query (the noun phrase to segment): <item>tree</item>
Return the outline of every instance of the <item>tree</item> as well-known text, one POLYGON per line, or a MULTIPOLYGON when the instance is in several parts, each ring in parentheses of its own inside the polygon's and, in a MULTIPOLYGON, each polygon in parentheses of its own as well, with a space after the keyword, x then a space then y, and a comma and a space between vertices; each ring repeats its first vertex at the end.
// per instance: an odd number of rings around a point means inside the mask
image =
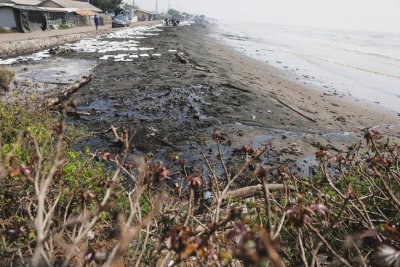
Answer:
POLYGON ((125 3, 124 2, 123 8, 124 10, 133 9, 138 9, 138 6, 137 5, 133 5, 125 3))
POLYGON ((192 15, 186 12, 184 12, 183 11, 182 16, 186 18, 191 18, 192 16, 192 15))
POLYGON ((90 3, 95 6, 103 10, 104 11, 112 12, 116 9, 119 9, 121 4, 123 4, 123 0, 90 0, 90 3))
POLYGON ((167 13, 169 13, 167 14, 173 17, 179 17, 181 15, 180 12, 174 9, 169 9, 167 13))

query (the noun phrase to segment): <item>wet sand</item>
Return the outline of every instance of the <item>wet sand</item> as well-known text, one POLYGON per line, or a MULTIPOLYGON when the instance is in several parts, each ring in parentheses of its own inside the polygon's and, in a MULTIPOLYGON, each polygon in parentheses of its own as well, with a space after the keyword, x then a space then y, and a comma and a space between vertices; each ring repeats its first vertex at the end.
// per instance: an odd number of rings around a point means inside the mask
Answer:
MULTIPOLYGON (((194 25, 189 27, 165 28, 160 35, 141 40, 141 46, 155 47, 154 53, 158 52, 162 54, 160 58, 140 59, 133 62, 113 62, 101 63, 95 70, 95 79, 89 86, 89 90, 81 90, 77 97, 84 103, 89 104, 94 101, 114 102, 113 106, 107 113, 110 122, 126 123, 130 121, 115 115, 122 110, 127 111, 137 105, 144 105, 155 110, 160 103, 167 113, 176 107, 180 107, 179 103, 163 104, 163 94, 177 93, 177 97, 185 94, 183 88, 201 84, 208 90, 193 90, 209 104, 199 104, 200 113, 208 118, 198 118, 195 113, 185 124, 176 123, 175 118, 184 114, 160 115, 162 132, 168 131, 170 142, 183 142, 182 133, 186 131, 185 126, 201 131, 207 128, 232 126, 233 130, 239 123, 247 126, 278 129, 296 133, 321 134, 355 132, 363 128, 378 126, 383 130, 388 126, 399 122, 399 118, 394 114, 373 110, 369 107, 344 98, 305 87, 297 83, 291 75, 246 56, 208 37, 210 28, 194 25), (313 122, 281 104, 278 99, 317 121, 313 122), (180 62, 175 53, 183 53, 183 57, 189 61, 185 64, 180 62), (149 100, 140 100, 137 95, 147 95, 149 100), (177 50, 177 52, 168 52, 168 50, 177 50), (151 99, 153 93, 157 99, 151 99), (129 101, 136 101, 135 106, 129 101)), ((189 133, 187 139, 197 135, 197 133, 189 133)), ((152 120, 150 114, 148 121, 152 120)))
MULTIPOLYGON (((90 83, 79 90, 75 97, 78 101, 77 113, 82 115, 71 116, 69 122, 101 134, 82 141, 77 147, 88 146, 94 151, 98 149, 118 153, 120 149, 112 144, 113 136, 111 132, 105 133, 111 125, 129 130, 132 138, 132 155, 152 153, 156 159, 166 161, 177 154, 180 158, 201 163, 201 154, 214 155, 218 152, 212 136, 215 130, 220 128, 224 137, 223 154, 230 160, 243 144, 250 144, 256 146, 271 142, 273 146, 266 156, 272 163, 293 162, 300 165, 307 165, 319 144, 329 144, 341 149, 362 138, 364 128, 376 127, 386 134, 398 138, 400 119, 396 114, 380 111, 343 97, 326 93, 298 84, 292 73, 286 73, 262 62, 248 57, 211 38, 211 25, 194 25, 182 27, 165 27, 156 35, 152 35, 140 40, 140 46, 154 48, 148 57, 139 57, 127 62, 116 62, 112 60, 99 60, 99 54, 91 52, 80 53, 70 52, 59 56, 67 59, 96 60, 99 64, 91 70, 94 78, 90 83), (151 54, 161 54, 161 56, 151 56, 151 54)), ((111 41, 122 41, 120 37, 111 41)), ((116 55, 121 52, 116 51, 110 53, 116 55)))

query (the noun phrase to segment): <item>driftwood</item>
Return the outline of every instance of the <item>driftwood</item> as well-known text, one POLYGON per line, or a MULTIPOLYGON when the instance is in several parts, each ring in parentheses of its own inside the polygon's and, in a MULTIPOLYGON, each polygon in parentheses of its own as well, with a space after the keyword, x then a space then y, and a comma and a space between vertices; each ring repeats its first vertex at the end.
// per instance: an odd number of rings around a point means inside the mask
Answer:
MULTIPOLYGON (((252 197, 259 193, 263 193, 263 185, 261 184, 257 184, 259 185, 250 186, 230 191, 229 191, 224 195, 223 200, 226 200, 240 198, 247 198, 252 197)), ((283 184, 268 184, 267 187, 270 190, 281 189, 285 189, 285 185, 283 184)), ((296 189, 292 186, 287 186, 287 188, 291 190, 295 190, 296 189)))
POLYGON ((197 65, 194 66, 195 69, 200 71, 211 72, 211 70, 203 66, 197 65))
POLYGON ((287 104, 278 98, 275 99, 278 101, 278 102, 292 110, 305 118, 315 123, 316 123, 318 122, 314 119, 308 116, 291 106, 287 104))
POLYGON ((85 112, 75 111, 70 111, 66 112, 70 115, 79 116, 88 116, 93 115, 89 112, 85 112))
POLYGON ((160 141, 162 144, 170 147, 175 149, 176 150, 181 150, 180 148, 165 140, 156 136, 154 136, 156 140, 160 141))
POLYGON ((114 136, 114 140, 111 141, 112 143, 124 145, 128 145, 128 130, 124 128, 123 130, 122 128, 122 134, 119 134, 118 132, 119 128, 112 125, 107 130, 98 132, 94 132, 93 134, 98 135, 105 135, 111 132, 112 132, 114 136))
POLYGON ((113 133, 115 138, 113 142, 117 144, 125 145, 123 146, 126 148, 127 148, 129 144, 128 135, 128 131, 127 129, 123 129, 121 136, 117 131, 119 129, 117 128, 112 125, 111 125, 110 129, 112 133, 113 133))
POLYGON ((179 61, 180 62, 184 64, 187 64, 188 62, 188 60, 181 54, 176 54, 176 56, 179 61))
POLYGON ((242 92, 249 93, 253 93, 250 90, 239 87, 230 83, 221 83, 221 87, 222 86, 228 87, 242 92))
POLYGON ((48 100, 47 105, 50 106, 54 106, 58 105, 68 99, 82 87, 88 83, 92 80, 92 76, 90 75, 88 76, 83 76, 81 80, 75 83, 70 86, 60 94, 58 96, 52 97, 48 100))
MULTIPOLYGON (((240 199, 244 199, 252 197, 261 194, 263 194, 264 186, 263 184, 257 184, 259 185, 250 186, 229 191, 223 196, 223 203, 221 203, 221 207, 225 206, 227 205, 229 200, 240 199)), ((285 185, 283 184, 270 184, 266 185, 268 190, 285 190, 285 185)), ((287 185, 287 189, 290 190, 296 190, 295 186, 287 185)), ((199 215, 204 211, 200 209, 195 212, 195 215, 199 215)), ((214 199, 211 204, 211 206, 215 206, 217 203, 216 199, 214 199)), ((189 205, 185 205, 183 209, 183 210, 187 210, 188 206, 189 205)))

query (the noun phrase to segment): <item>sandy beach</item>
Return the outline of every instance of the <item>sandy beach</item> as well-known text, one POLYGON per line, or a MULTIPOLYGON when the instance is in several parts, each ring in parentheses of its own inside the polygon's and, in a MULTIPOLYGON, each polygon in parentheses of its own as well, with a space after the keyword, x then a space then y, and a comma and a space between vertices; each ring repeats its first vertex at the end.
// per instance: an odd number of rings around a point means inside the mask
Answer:
POLYGON ((99 110, 107 123, 92 120, 90 115, 78 123, 99 131, 104 130, 109 125, 135 127, 137 132, 133 140, 136 146, 147 153, 165 145, 160 139, 179 147, 192 144, 203 146, 212 143, 211 137, 214 130, 218 128, 228 135, 234 146, 239 147, 243 143, 249 143, 253 141, 256 146, 264 142, 271 141, 280 150, 285 149, 294 143, 302 154, 296 156, 312 155, 314 151, 310 143, 331 143, 335 146, 347 145, 362 136, 362 128, 377 127, 388 134, 398 135, 398 117, 394 114, 379 111, 347 99, 305 87, 299 84, 288 74, 257 60, 252 59, 209 37, 210 27, 195 25, 178 28, 164 28, 160 35, 141 40, 141 45, 145 47, 155 47, 155 52, 162 53, 161 57, 149 59, 145 58, 132 62, 101 63, 94 72, 96 78, 87 88, 83 88, 76 96, 80 103, 78 110, 82 111, 99 110), (306 118, 281 103, 278 99, 315 121, 306 118), (188 62, 183 64, 175 54, 180 52, 188 62), (153 130, 157 133, 157 139, 152 138, 153 130), (195 85, 200 88, 189 89, 195 85), (203 99, 196 101, 196 97, 203 99))
MULTIPOLYGON (((246 143, 256 147, 264 143, 271 142, 274 156, 281 155, 282 161, 291 160, 298 163, 313 155, 317 147, 329 145, 339 150, 362 138, 364 128, 374 127, 393 137, 399 137, 399 118, 397 114, 380 111, 351 99, 307 87, 298 83, 291 73, 280 70, 257 60, 248 57, 211 37, 212 24, 177 27, 163 27, 158 29, 139 41, 139 46, 149 51, 143 51, 144 56, 138 56, 126 61, 99 60, 100 54, 92 51, 76 52, 68 52, 46 59, 42 62, 16 65, 17 72, 23 72, 35 66, 62 59, 68 61, 80 60, 93 63, 94 67, 90 71, 94 78, 91 82, 80 89, 74 96, 78 101, 76 112, 69 122, 99 133, 107 132, 111 125, 130 129, 133 135, 133 154, 153 153, 162 160, 172 153, 179 153, 184 157, 192 157, 210 149, 215 145, 212 137, 215 130, 220 129, 229 141, 226 150, 226 156, 246 143)), ((110 142, 113 137, 110 132, 83 141, 82 146, 89 145, 93 150, 106 147, 117 152, 110 142)), ((42 90, 41 94, 57 94, 57 87, 46 82, 47 88, 53 88, 47 92, 42 90)), ((111 36, 107 40, 113 42, 132 40, 123 36, 111 36)), ((122 52, 114 51, 109 56, 118 55, 122 52)))

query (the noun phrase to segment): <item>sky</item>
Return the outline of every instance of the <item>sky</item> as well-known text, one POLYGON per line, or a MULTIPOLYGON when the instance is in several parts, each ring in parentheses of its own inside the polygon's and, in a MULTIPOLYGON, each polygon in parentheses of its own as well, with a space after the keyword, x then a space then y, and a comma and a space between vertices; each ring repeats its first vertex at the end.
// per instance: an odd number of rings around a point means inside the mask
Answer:
MULTIPOLYGON (((180 11, 185 11, 189 13, 202 14, 221 20, 261 21, 270 23, 309 26, 316 26, 354 30, 352 29, 375 31, 400 32, 400 0, 245 0, 158 0, 159 11, 166 11, 169 6, 180 11)), ((132 5, 132 1, 141 8, 152 11, 156 9, 156 0, 124 0, 132 5)))

